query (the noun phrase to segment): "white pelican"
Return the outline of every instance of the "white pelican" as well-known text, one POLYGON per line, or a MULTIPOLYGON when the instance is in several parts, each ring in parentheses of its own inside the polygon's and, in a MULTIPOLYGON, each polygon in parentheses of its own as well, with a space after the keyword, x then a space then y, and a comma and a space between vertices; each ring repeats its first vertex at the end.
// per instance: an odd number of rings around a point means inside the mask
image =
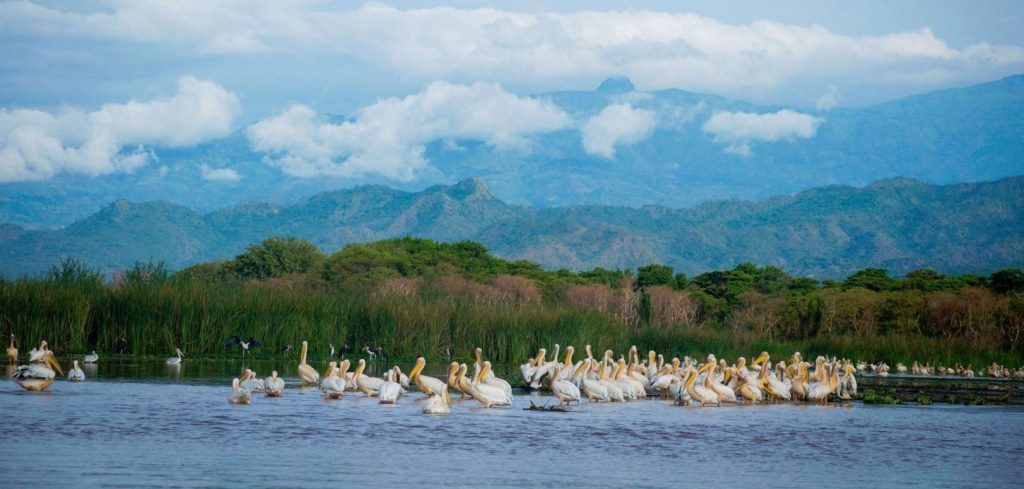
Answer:
MULTIPOLYGON (((719 403, 717 394, 712 390, 701 385, 696 384, 698 377, 713 363, 709 362, 698 371, 691 366, 688 367, 689 375, 684 386, 691 400, 698 402, 702 407, 709 404, 717 406, 719 403)), ((705 378, 706 383, 712 377, 708 374, 705 378)))
POLYGON ((99 360, 99 356, 94 349, 91 354, 88 354, 83 357, 83 363, 95 363, 99 360))
POLYGON ((11 333, 10 338, 10 345, 7 350, 8 359, 10 363, 17 363, 18 350, 15 346, 15 338, 13 333, 11 333))
POLYGON ((485 407, 510 405, 512 401, 512 396, 507 394, 501 387, 485 383, 481 379, 486 378, 491 368, 490 362, 486 361, 483 365, 482 369, 478 372, 470 386, 470 392, 473 398, 482 403, 485 407))
POLYGON ((398 380, 398 374, 395 370, 396 367, 389 371, 380 387, 378 396, 380 404, 394 404, 401 393, 401 386, 398 380))
POLYGON ((808 394, 808 400, 824 403, 827 403, 829 395, 835 392, 838 382, 838 369, 833 368, 832 374, 825 374, 825 379, 820 381, 810 383, 808 394))
POLYGON ((806 400, 809 389, 809 364, 806 362, 802 362, 797 366, 797 376, 792 380, 791 389, 792 399, 797 400, 806 400))
POLYGON ((342 397, 347 388, 348 382, 344 375, 344 371, 348 368, 349 362, 345 360, 341 362, 341 368, 336 367, 336 362, 331 362, 332 366, 331 370, 324 374, 321 384, 321 388, 324 392, 326 397, 332 399, 338 399, 342 397))
POLYGON ((308 351, 308 342, 304 340, 301 349, 300 360, 297 371, 300 379, 305 385, 314 385, 319 381, 320 377, 319 373, 312 367, 306 363, 308 351))
POLYGON ((845 374, 839 381, 839 395, 841 399, 850 399, 857 394, 857 382, 853 372, 853 367, 848 362, 844 367, 845 374))
POLYGON ((257 378, 255 372, 247 368, 244 378, 241 382, 242 387, 252 392, 262 393, 265 392, 265 386, 263 380, 257 378))
POLYGON ((722 383, 715 375, 720 366, 712 361, 708 361, 709 368, 707 377, 705 381, 705 386, 715 392, 719 402, 737 403, 737 399, 735 391, 722 383))
POLYGON ((552 377, 551 388, 552 392, 556 398, 558 398, 561 404, 566 405, 574 401, 579 403, 581 394, 580 389, 572 383, 564 379, 559 375, 562 367, 556 367, 555 373, 552 377))
POLYGON ((623 392, 624 397, 632 400, 636 400, 642 397, 646 397, 646 391, 645 386, 630 376, 625 375, 628 369, 624 359, 620 358, 617 364, 615 373, 613 377, 623 392))
POLYGON ((447 379, 449 387, 461 393, 463 398, 469 395, 469 383, 464 376, 465 373, 457 362, 451 362, 447 379))
POLYGON ((750 364, 753 366, 760 366, 760 371, 758 377, 758 387, 767 395, 777 399, 783 399, 787 401, 791 399, 791 389, 773 375, 770 374, 770 369, 768 365, 770 358, 768 352, 763 352, 750 364))
MULTIPOLYGON (((503 379, 496 377, 492 370, 489 369, 481 379, 481 381, 487 384, 498 387, 504 390, 510 400, 512 397, 512 389, 509 383, 503 379)), ((476 359, 475 369, 479 370, 486 363, 483 359, 482 348, 478 347, 475 349, 476 359)), ((534 382, 539 382, 539 379, 535 373, 534 378, 534 382)), ((544 361, 542 356, 541 362, 544 361)))
POLYGON ((234 404, 250 404, 251 402, 250 392, 246 388, 241 387, 239 378, 234 378, 232 384, 232 391, 229 397, 229 403, 234 404))
POLYGON ((606 360, 602 361, 598 373, 598 381, 604 386, 608 393, 610 400, 615 401, 624 402, 625 400, 624 394, 620 385, 615 381, 608 378, 607 373, 609 357, 608 352, 606 352, 606 360))
POLYGON ((452 401, 446 388, 443 393, 444 394, 430 397, 422 411, 423 414, 438 415, 446 415, 451 413, 451 407, 452 401))
POLYGON ((353 376, 353 379, 358 389, 369 397, 373 397, 378 395, 381 386, 384 382, 384 379, 366 376, 362 374, 365 369, 366 363, 365 359, 360 359, 358 366, 353 376))
POLYGON ((177 356, 175 357, 170 357, 166 359, 165 363, 168 365, 180 365, 182 361, 183 354, 179 347, 175 349, 177 356))
POLYGON ((30 352, 30 364, 18 367, 12 376, 18 385, 27 390, 32 391, 42 391, 48 388, 53 382, 55 378, 55 370, 63 376, 64 374, 54 357, 53 353, 47 347, 47 343, 44 339, 40 344, 38 348, 34 349, 30 352))
POLYGON ((587 397, 589 401, 601 401, 606 402, 610 400, 610 396, 606 387, 595 378, 590 378, 590 371, 593 359, 587 358, 580 367, 578 367, 574 375, 577 380, 577 385, 581 388, 581 393, 587 397))
POLYGON ((436 395, 440 395, 443 391, 447 389, 447 385, 439 379, 420 374, 425 367, 425 361, 424 357, 418 357, 415 364, 409 376, 411 382, 415 382, 418 389, 428 397, 436 395))
POLYGON ((330 361, 326 370, 322 373, 322 378, 325 379, 330 376, 334 375, 334 374, 338 367, 338 362, 334 361, 330 361))
POLYGON ((85 380, 85 375, 83 371, 79 367, 78 361, 74 359, 73 364, 73 368, 69 370, 67 377, 69 381, 74 382, 81 382, 85 380))
POLYGON ((278 377, 278 373, 275 369, 269 377, 264 380, 265 390, 265 394, 270 397, 278 397, 282 395, 285 385, 284 380, 278 377))

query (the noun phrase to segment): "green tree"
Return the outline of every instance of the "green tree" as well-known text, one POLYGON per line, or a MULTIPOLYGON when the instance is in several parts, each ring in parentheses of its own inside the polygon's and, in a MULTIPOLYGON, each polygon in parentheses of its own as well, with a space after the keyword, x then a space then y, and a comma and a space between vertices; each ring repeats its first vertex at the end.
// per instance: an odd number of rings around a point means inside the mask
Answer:
POLYGON ((639 290, 650 286, 663 285, 673 285, 674 281, 674 271, 672 267, 664 265, 650 264, 639 268, 638 270, 636 286, 639 290))
POLYGON ((897 281, 889 276, 887 270, 882 268, 866 268, 856 272, 845 280, 843 285, 847 288, 859 287, 875 291, 880 291, 893 290, 899 285, 897 281))
POLYGON ((281 276, 294 273, 302 273, 320 270, 326 257, 316 246, 307 240, 291 237, 271 237, 256 245, 247 246, 246 252, 239 255, 232 261, 228 263, 228 267, 241 279, 263 279, 281 276))
POLYGON ((1019 292, 1024 291, 1024 272, 1020 269, 1005 269, 993 273, 990 278, 990 285, 993 291, 1004 294, 1014 292, 1019 292))
POLYGON ((674 280, 674 288, 677 290, 683 290, 688 286, 689 282, 687 275, 681 272, 675 275, 674 280))

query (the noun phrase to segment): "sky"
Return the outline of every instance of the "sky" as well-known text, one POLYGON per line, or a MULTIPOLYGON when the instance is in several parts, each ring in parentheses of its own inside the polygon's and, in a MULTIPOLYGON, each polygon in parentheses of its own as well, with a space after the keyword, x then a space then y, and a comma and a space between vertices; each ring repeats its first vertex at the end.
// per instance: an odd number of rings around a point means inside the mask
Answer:
MULTIPOLYGON (((677 88, 789 107, 770 114, 720 114, 704 128, 739 153, 750 152, 746 142, 766 121, 786 126, 788 135, 812 136, 819 119, 806 113, 877 103, 908 95, 993 80, 1024 70, 1024 4, 1013 1, 727 1, 393 2, 389 3, 184 0, 175 1, 137 0, 63 2, 38 0, 0 3, 0 182, 44 180, 65 172, 91 176, 132 171, 155 160, 154 147, 184 147, 219 138, 245 126, 253 149, 267 153, 269 162, 292 176, 377 174, 407 182, 423 167, 422 145, 441 138, 469 138, 511 148, 540 133, 578 126, 586 152, 614 159, 615 145, 636 142, 651 133, 653 116, 630 106, 610 106, 588 121, 571 121, 560 109, 530 95, 547 91, 592 89, 609 76, 628 76, 640 91, 677 88), (328 114, 345 114, 352 119, 339 123, 325 123, 328 114), (512 115, 499 126, 485 118, 512 115)), ((212 181, 238 179, 225 169, 203 168, 212 181)))

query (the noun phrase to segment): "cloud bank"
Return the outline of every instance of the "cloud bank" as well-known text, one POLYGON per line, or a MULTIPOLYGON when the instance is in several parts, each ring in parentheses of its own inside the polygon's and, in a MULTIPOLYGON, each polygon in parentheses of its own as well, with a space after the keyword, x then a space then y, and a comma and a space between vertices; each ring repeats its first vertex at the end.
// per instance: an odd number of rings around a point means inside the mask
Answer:
POLYGON ((714 113, 701 127, 704 132, 714 137, 716 141, 727 143, 726 151, 746 156, 752 154, 750 143, 754 141, 774 142, 780 140, 809 139, 814 137, 817 129, 824 119, 785 109, 774 113, 759 114, 755 113, 718 111, 714 113))
POLYGON ((566 113, 548 101, 514 95, 491 83, 464 85, 440 81, 429 84, 422 92, 401 98, 388 98, 360 110, 354 119, 336 123, 327 122, 310 107, 295 104, 279 114, 256 123, 246 131, 253 149, 267 154, 267 161, 289 175, 297 177, 379 175, 401 181, 410 181, 429 164, 423 156, 426 143, 440 139, 467 139, 481 141, 502 149, 525 147, 532 135, 568 128, 571 122, 566 113))
POLYGON ((234 169, 228 168, 212 168, 205 164, 200 166, 201 176, 204 180, 219 182, 236 182, 242 180, 242 175, 234 169))
POLYGON ((649 137, 655 128, 655 113, 649 110, 633 108, 629 103, 608 105, 599 113, 588 120, 581 129, 582 143, 584 149, 587 153, 611 159, 615 157, 615 146, 635 144, 649 137))
POLYGON ((508 10, 437 7, 402 10, 374 2, 351 11, 313 2, 201 0, 160 1, 140 0, 113 2, 108 8, 85 13, 26 2, 0 3, 0 29, 7 33, 35 36, 112 40, 166 45, 187 57, 196 55, 308 53, 353 58, 423 79, 530 81, 602 78, 612 73, 628 74, 645 89, 677 87, 716 91, 775 87, 796 80, 853 83, 896 83, 921 87, 1008 74, 1024 70, 1024 48, 1017 45, 979 42, 959 49, 950 46, 928 28, 877 35, 844 35, 816 25, 806 26, 763 20, 736 25, 693 14, 643 10, 522 13, 508 10))
POLYGON ((237 96, 212 82, 185 76, 178 81, 176 94, 169 98, 141 102, 133 100, 122 104, 106 104, 91 112, 70 108, 54 113, 30 109, 0 109, 0 182, 44 180, 65 172, 94 176, 122 172, 130 172, 152 160, 153 154, 146 146, 181 147, 228 135, 239 109, 237 96))

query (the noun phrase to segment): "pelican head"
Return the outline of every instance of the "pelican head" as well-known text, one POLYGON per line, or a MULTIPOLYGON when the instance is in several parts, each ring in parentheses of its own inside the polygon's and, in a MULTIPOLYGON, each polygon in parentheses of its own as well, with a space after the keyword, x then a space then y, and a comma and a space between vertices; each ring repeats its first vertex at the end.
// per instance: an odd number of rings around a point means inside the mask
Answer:
POLYGON ((489 361, 485 361, 478 376, 478 382, 480 378, 481 379, 485 379, 487 378, 487 374, 491 371, 492 366, 490 362, 489 361))
POLYGON ((681 362, 679 358, 678 357, 674 357, 671 362, 673 369, 678 369, 680 365, 681 362))
POLYGON ((180 356, 184 356, 184 353, 179 349, 181 348, 176 348, 175 350, 178 355, 180 356))
POLYGON ((338 363, 334 361, 329 362, 329 363, 327 368, 322 375, 323 378, 326 378, 334 374, 335 370, 337 367, 338 363))
POLYGON ((459 365, 457 377, 457 385, 461 385, 461 384, 464 379, 468 369, 467 365, 464 363, 459 365))
POLYGON ((571 364, 572 362, 572 358, 575 350, 574 347, 570 345, 566 347, 565 362, 567 364, 571 364))
POLYGON ((762 351, 760 354, 751 364, 752 367, 766 363, 770 358, 769 354, 766 351, 762 351))
POLYGON ((745 367, 746 363, 746 358, 742 356, 737 359, 736 367, 737 369, 741 369, 745 367))
POLYGON ((479 364, 483 362, 483 352, 481 347, 476 347, 474 351, 475 356, 476 360, 479 364))
POLYGON ((411 371, 409 375, 409 379, 412 380, 417 378, 425 367, 425 357, 418 357, 414 367, 411 371))
POLYGON ((337 375, 339 377, 344 377, 350 367, 351 363, 347 358, 340 363, 339 368, 337 375))
MULTIPOLYGON (((544 348, 540 348, 536 357, 534 360, 534 365, 537 366, 542 365, 546 360, 546 356, 547 350, 544 348)), ((477 362, 482 364, 482 356, 478 355, 477 362)))
POLYGON ((648 353, 648 365, 656 365, 657 363, 657 356, 655 351, 651 349, 648 353))
POLYGON ((448 376, 448 380, 449 384, 454 384, 459 368, 459 364, 456 362, 451 362, 449 368, 448 376))
POLYGON ((271 377, 275 379, 278 377, 278 373, 275 369, 271 374, 271 377))
POLYGON ((358 380, 360 376, 365 369, 366 363, 365 359, 360 359, 358 363, 358 365, 353 375, 353 380, 358 380))
POLYGON ((593 356, 591 346, 592 345, 589 344, 585 345, 585 349, 588 358, 593 358, 593 356))

